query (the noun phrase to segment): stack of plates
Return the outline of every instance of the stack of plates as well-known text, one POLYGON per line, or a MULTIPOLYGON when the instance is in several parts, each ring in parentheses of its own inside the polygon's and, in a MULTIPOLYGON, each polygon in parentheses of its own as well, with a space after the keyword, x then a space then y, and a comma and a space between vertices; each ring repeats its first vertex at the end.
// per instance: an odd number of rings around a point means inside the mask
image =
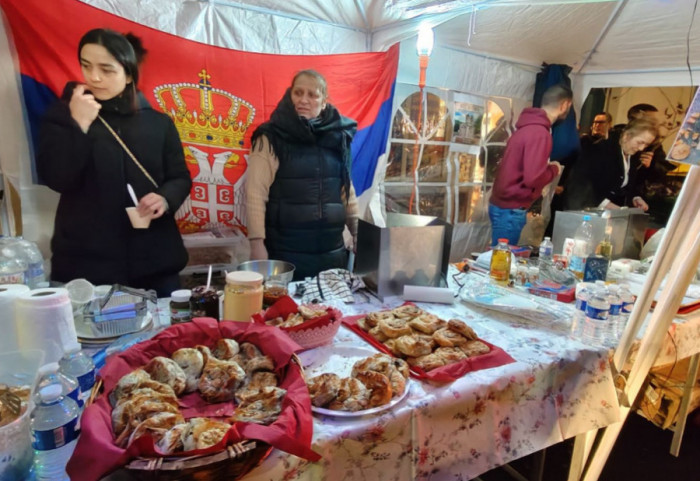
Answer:
MULTIPOLYGON (((110 344, 122 336, 107 336, 95 335, 88 321, 83 316, 76 313, 74 316, 76 332, 77 333, 79 342, 84 345, 102 346, 110 344)), ((141 327, 137 332, 141 332, 149 329, 153 327, 153 315, 149 312, 144 317, 141 327)))

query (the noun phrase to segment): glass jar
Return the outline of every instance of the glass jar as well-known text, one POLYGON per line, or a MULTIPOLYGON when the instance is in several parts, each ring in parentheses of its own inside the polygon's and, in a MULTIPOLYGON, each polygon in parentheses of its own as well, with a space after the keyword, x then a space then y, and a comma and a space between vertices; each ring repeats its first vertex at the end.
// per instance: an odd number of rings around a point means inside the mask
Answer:
POLYGON ((213 287, 199 286, 192 289, 190 300, 191 318, 202 317, 211 317, 219 321, 219 294, 213 287))
POLYGON ((192 316, 191 315, 190 302, 191 292, 189 289, 175 290, 171 293, 170 310, 170 314, 171 324, 176 324, 191 321, 192 316))
POLYGON ((250 271, 235 271, 226 274, 226 284, 224 298, 224 307, 223 320, 232 321, 240 321, 247 322, 251 320, 251 316, 262 309, 263 299, 263 276, 258 273, 250 271))

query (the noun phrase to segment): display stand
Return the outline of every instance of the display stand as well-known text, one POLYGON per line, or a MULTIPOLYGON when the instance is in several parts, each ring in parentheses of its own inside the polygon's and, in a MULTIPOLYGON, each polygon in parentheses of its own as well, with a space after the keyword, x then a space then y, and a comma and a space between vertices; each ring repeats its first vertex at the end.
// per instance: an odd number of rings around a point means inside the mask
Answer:
POLYGON ((612 368, 618 382, 621 418, 620 422, 600 430, 582 434, 576 437, 568 481, 590 481, 597 480, 651 368, 690 282, 694 278, 700 258, 700 218, 697 214, 700 209, 700 167, 692 166, 681 191, 645 283, 635 305, 619 345, 614 355, 612 368), (620 372, 628 357, 633 343, 637 337, 656 293, 662 281, 668 275, 667 281, 641 340, 640 348, 635 361, 626 375, 620 372))

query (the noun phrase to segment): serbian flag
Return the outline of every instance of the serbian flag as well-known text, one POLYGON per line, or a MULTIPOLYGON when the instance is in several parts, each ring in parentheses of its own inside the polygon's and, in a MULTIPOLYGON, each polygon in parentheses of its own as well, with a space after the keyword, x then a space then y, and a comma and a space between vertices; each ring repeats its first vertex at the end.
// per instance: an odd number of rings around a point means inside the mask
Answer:
POLYGON ((131 32, 140 37, 148 53, 142 68, 139 87, 153 107, 170 115, 178 130, 193 181, 192 193, 175 216, 183 233, 209 229, 216 224, 245 228, 244 184, 251 135, 257 126, 268 119, 297 71, 310 68, 318 71, 327 79, 330 101, 344 115, 358 121, 358 130, 352 145, 353 162, 352 171, 353 182, 358 195, 371 185, 378 157, 385 151, 391 116, 391 108, 398 63, 398 44, 385 52, 310 56, 298 55, 290 56, 244 52, 195 42, 135 23, 75 0, 0 0, 0 4, 13 39, 19 62, 23 95, 32 137, 36 139, 41 116, 45 110, 60 94, 68 80, 82 81, 77 49, 81 37, 92 28, 109 28, 123 33, 131 32))

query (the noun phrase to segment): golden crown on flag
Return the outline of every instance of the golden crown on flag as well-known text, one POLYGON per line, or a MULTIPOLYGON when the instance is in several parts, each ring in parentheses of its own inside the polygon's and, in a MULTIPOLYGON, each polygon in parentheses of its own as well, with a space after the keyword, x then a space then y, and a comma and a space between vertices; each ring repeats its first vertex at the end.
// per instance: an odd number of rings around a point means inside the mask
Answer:
POLYGON ((223 90, 212 87, 209 73, 204 69, 197 75, 201 78, 198 83, 181 83, 160 85, 154 89, 155 98, 161 109, 171 117, 183 142, 232 148, 242 148, 245 134, 255 115, 255 109, 250 103, 223 90))

